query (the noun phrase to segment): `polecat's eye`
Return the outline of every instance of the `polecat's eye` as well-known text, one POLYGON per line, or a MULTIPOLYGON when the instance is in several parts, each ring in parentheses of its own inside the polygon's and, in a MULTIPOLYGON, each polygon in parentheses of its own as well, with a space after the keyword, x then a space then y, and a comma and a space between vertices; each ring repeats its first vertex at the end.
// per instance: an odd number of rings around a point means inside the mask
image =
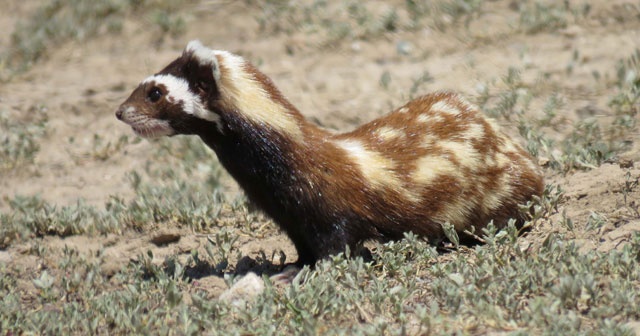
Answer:
POLYGON ((161 90, 159 88, 155 87, 151 89, 148 94, 148 98, 151 102, 155 103, 156 102, 161 98, 163 94, 161 90))

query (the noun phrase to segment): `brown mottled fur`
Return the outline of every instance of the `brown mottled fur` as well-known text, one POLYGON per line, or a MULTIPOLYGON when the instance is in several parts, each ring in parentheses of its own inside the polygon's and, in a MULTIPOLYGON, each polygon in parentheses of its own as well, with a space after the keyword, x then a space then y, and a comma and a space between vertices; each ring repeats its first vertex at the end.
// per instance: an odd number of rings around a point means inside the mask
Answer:
POLYGON ((460 234, 466 230, 479 230, 492 221, 500 228, 512 217, 520 227, 525 219, 517 207, 543 192, 542 174, 528 154, 505 135, 491 122, 456 94, 448 93, 429 94, 409 102, 391 113, 344 134, 332 134, 306 121, 265 75, 238 57, 224 52, 214 52, 192 41, 182 55, 157 75, 143 82, 117 112, 118 117, 142 134, 197 134, 215 151, 220 161, 243 188, 250 199, 268 214, 289 235, 299 251, 299 264, 311 264, 320 258, 343 251, 346 245, 355 250, 366 239, 386 240, 401 238, 404 232, 412 231, 435 242, 443 239, 443 223, 450 222, 460 234), (163 95, 158 102, 150 100, 152 89, 160 89, 163 95), (144 122, 154 121, 154 132, 144 132, 144 122))

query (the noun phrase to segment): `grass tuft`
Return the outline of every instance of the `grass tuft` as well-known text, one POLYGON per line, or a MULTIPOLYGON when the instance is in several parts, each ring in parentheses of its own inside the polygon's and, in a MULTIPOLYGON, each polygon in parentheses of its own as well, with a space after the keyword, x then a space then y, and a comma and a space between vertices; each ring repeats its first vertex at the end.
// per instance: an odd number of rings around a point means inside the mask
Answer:
POLYGON ((532 118, 531 103, 538 98, 534 95, 536 88, 523 83, 519 69, 510 68, 502 80, 503 89, 496 94, 491 94, 488 85, 481 86, 478 102, 482 110, 489 116, 517 124, 520 135, 526 140, 525 147, 532 155, 543 158, 551 168, 565 173, 573 169, 593 169, 604 163, 613 161, 622 153, 631 148, 634 138, 638 134, 637 117, 640 106, 640 82, 635 74, 640 73, 640 52, 636 51, 630 58, 619 61, 616 72, 618 80, 617 84, 619 93, 613 97, 609 103, 611 119, 598 116, 583 118, 574 122, 570 131, 559 140, 550 135, 558 126, 567 123, 562 111, 564 104, 563 98, 558 94, 550 95, 542 108, 542 116, 532 118))
POLYGON ((520 29, 527 34, 536 34, 544 32, 553 32, 567 27, 570 23, 575 22, 587 17, 591 10, 591 6, 587 3, 582 4, 574 7, 569 1, 559 2, 553 2, 549 3, 540 1, 527 1, 519 3, 518 8, 520 15, 520 29))
POLYGON ((38 141, 47 134, 46 130, 48 118, 45 107, 41 106, 34 107, 29 110, 29 115, 28 119, 21 120, 11 115, 4 110, 0 110, 0 172, 5 172, 12 171, 34 162, 35 157, 40 148, 38 141))
MULTIPOLYGON (((158 159, 163 160, 179 160, 180 164, 166 165, 177 168, 150 169, 148 175, 142 175, 134 171, 128 176, 136 196, 129 200, 114 196, 101 208, 86 204, 82 201, 70 206, 60 206, 47 202, 36 196, 17 196, 6 201, 10 208, 8 214, 0 213, 0 248, 5 248, 15 241, 34 236, 54 235, 63 236, 82 234, 93 235, 111 233, 121 233, 127 229, 141 230, 151 225, 171 223, 180 226, 185 226, 197 231, 201 231, 221 224, 224 198, 219 189, 220 167, 208 148, 194 139, 183 137, 181 141, 177 141, 172 145, 167 142, 160 144, 158 159), (187 179, 185 175, 190 176, 206 175, 205 184, 199 180, 187 179), (162 181, 151 184, 147 180, 162 181)), ((246 212, 242 201, 238 201, 233 211, 240 213, 246 212)), ((247 213, 245 220, 253 220, 247 213)), ((106 146, 105 152, 109 152, 110 146, 106 146)), ((248 230, 253 230, 249 224, 248 230)))
MULTIPOLYGON (((272 284, 265 275, 266 291, 243 303, 220 301, 204 282, 236 284, 245 271, 274 270, 287 261, 283 251, 280 256, 248 252, 248 240, 274 233, 272 223, 263 220, 244 199, 225 200, 220 193, 222 172, 211 151, 195 137, 176 137, 155 142, 153 162, 128 176, 135 195, 128 199, 114 196, 101 208, 81 202, 63 207, 36 197, 16 196, 5 200, 10 211, 0 213, 0 330, 6 334, 328 334, 403 335, 444 334, 587 334, 632 335, 627 322, 640 320, 640 233, 631 232, 617 240, 614 249, 586 249, 577 237, 590 239, 623 225, 631 227, 639 217, 636 197, 639 177, 628 165, 623 180, 611 192, 619 196, 617 208, 627 212, 591 212, 578 219, 564 202, 582 196, 564 192, 560 185, 547 185, 542 196, 521 207, 531 212, 529 237, 521 238, 512 223, 500 232, 490 225, 479 234, 486 244, 472 248, 461 246, 442 254, 421 238, 408 232, 402 240, 382 244, 370 243, 373 261, 350 257, 350 250, 320 262, 314 269, 305 268, 289 287, 272 284), (196 248, 186 244, 134 250, 131 260, 115 267, 104 249, 88 253, 65 247, 56 247, 37 237, 48 235, 93 235, 140 230, 147 234, 164 225, 209 234, 196 248)), ((603 115, 573 120, 567 109, 572 103, 559 92, 544 97, 544 88, 526 82, 518 69, 510 68, 496 87, 483 86, 478 103, 486 114, 515 125, 526 142, 526 148, 554 170, 561 172, 593 168, 622 154, 636 141, 640 91, 640 51, 616 63, 613 79, 605 84, 616 91, 603 115)), ((365 40, 423 28, 444 30, 482 15, 488 2, 468 0, 398 2, 398 6, 353 2, 313 1, 299 4, 288 1, 272 0, 255 5, 265 11, 258 16, 265 34, 303 34, 312 41, 326 44, 348 39, 365 40)), ((26 49, 11 61, 12 66, 30 65, 44 57, 56 44, 119 32, 126 16, 141 14, 163 34, 181 33, 185 26, 173 0, 110 0, 103 3, 72 0, 76 8, 55 0, 38 11, 40 16, 21 23, 19 39, 26 49)), ((32 108, 26 121, 11 118, 7 112, 0 112, 0 140, 4 141, 0 173, 15 171, 33 163, 41 139, 46 136, 46 108, 32 108)), ((553 32, 581 21, 590 7, 546 2, 527 2, 519 8, 520 25, 514 28, 528 34, 553 32)), ((125 137, 109 142, 97 134, 86 157, 102 162, 136 141, 125 137)), ((416 73, 408 95, 413 96, 434 78, 428 72, 416 73)), ((392 77, 388 72, 380 77, 381 87, 388 88, 392 77)), ((449 225, 444 226, 455 246, 456 238, 449 225)), ((583 57, 575 50, 572 60, 577 65, 583 57)), ((598 74, 594 80, 610 79, 598 74)))
POLYGON ((273 0, 259 3, 247 0, 248 4, 260 8, 256 18, 262 34, 283 34, 290 35, 301 33, 308 37, 312 36, 318 47, 326 47, 342 41, 369 40, 400 31, 413 31, 428 27, 444 30, 451 25, 463 20, 466 24, 480 13, 483 2, 476 0, 442 0, 434 2, 425 2, 408 0, 396 5, 388 5, 382 6, 355 1, 333 2, 321 0, 299 3, 287 1, 273 0))
POLYGON ((175 37, 185 33, 185 19, 180 11, 184 6, 184 2, 173 0, 144 0, 140 1, 126 0, 111 0, 103 1, 81 0, 54 0, 39 8, 27 20, 22 20, 17 23, 11 36, 11 44, 7 51, 0 55, 0 69, 9 70, 4 74, 0 73, 6 79, 17 73, 23 72, 40 60, 46 57, 48 53, 59 45, 71 41, 86 41, 98 35, 121 33, 126 17, 142 16, 158 27, 161 34, 169 34, 175 37))

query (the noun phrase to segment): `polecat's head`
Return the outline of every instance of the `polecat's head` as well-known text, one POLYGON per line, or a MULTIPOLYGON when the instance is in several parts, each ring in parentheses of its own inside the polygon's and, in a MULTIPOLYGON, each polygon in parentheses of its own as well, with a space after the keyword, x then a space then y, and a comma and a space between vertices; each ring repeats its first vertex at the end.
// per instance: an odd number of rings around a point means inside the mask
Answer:
POLYGON ((205 47, 198 41, 191 41, 184 50, 182 56, 173 61, 160 72, 143 80, 126 101, 122 103, 116 112, 116 117, 132 127, 135 133, 144 137, 151 138, 181 134, 190 134, 195 132, 192 125, 199 123, 215 123, 220 129, 220 116, 211 109, 220 96, 221 73, 218 57, 221 53, 205 47))

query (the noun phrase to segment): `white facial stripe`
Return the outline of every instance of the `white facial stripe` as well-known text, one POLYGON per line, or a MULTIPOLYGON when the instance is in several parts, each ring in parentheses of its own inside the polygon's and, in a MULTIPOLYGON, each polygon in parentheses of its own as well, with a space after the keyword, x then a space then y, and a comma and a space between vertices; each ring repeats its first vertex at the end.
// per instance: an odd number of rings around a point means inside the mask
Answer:
POLYGON ((129 123, 129 121, 139 116, 136 112, 136 109, 132 106, 128 106, 123 112, 121 117, 122 119, 125 123, 129 123))
POLYGON ((219 115, 208 110, 203 104, 199 96, 190 91, 189 86, 187 81, 181 78, 166 74, 149 76, 143 83, 151 83, 160 84, 165 86, 167 90, 167 95, 166 99, 170 102, 176 104, 182 104, 183 112, 208 121, 216 123, 219 130, 222 131, 221 121, 219 115))

